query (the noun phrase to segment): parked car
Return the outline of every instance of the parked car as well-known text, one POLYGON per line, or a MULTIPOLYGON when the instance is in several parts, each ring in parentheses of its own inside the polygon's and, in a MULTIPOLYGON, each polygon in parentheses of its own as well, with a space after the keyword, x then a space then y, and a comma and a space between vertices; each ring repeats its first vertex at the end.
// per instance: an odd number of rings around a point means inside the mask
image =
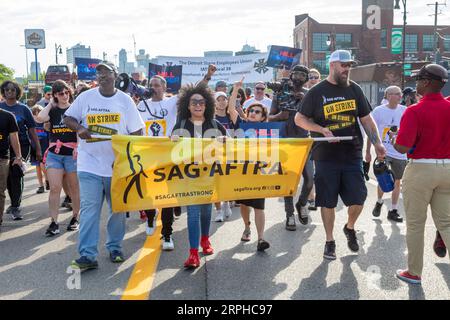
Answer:
POLYGON ((67 83, 71 83, 72 78, 71 73, 68 66, 66 65, 50 65, 47 69, 47 71, 45 77, 45 84, 47 85, 51 85, 57 80, 63 80, 67 82, 67 83))

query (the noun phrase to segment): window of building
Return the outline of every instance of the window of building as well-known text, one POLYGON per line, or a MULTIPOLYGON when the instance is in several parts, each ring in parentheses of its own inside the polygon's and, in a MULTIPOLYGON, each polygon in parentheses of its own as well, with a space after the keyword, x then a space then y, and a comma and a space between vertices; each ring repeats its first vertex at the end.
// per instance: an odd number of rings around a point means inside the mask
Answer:
POLYGON ((406 52, 417 52, 418 50, 418 35, 416 34, 406 34, 405 42, 405 46, 406 52))
POLYGON ((423 51, 433 51, 434 47, 434 36, 432 35, 427 34, 426 36, 424 33, 423 38, 423 51))
POLYGON ((344 49, 352 47, 352 34, 346 33, 339 33, 337 34, 336 35, 336 49, 344 49))
POLYGON ((313 33, 313 52, 324 52, 329 51, 329 48, 326 43, 327 40, 329 35, 328 33, 313 33))
POLYGON ((444 37, 448 40, 444 40, 444 49, 447 53, 448 52, 450 51, 450 35, 444 35, 444 37))
POLYGON ((381 48, 387 48, 387 31, 386 29, 382 29, 381 32, 380 36, 381 40, 381 48))
POLYGON ((328 74, 328 72, 326 66, 326 60, 324 59, 322 60, 313 60, 313 68, 317 69, 321 74, 328 74))

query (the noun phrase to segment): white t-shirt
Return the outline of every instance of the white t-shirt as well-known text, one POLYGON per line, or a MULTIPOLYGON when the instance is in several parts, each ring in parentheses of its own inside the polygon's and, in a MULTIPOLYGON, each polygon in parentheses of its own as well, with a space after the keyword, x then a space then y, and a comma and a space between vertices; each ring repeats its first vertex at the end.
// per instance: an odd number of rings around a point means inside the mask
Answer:
POLYGON ((406 154, 402 154, 395 150, 393 146, 389 140, 389 135, 387 134, 392 126, 397 126, 398 131, 400 126, 400 121, 404 112, 407 108, 403 105, 399 105, 394 109, 389 108, 388 105, 381 105, 372 110, 372 115, 377 125, 382 142, 386 149, 387 156, 397 159, 402 160, 407 160, 406 154))
MULTIPOLYGON (((101 95, 98 88, 82 92, 64 114, 74 118, 87 128, 91 125, 95 125, 115 130, 117 130, 117 134, 122 134, 126 135, 144 128, 144 124, 131 97, 119 90, 111 97, 105 97, 101 95)), ((104 141, 88 142, 81 138, 78 148, 77 171, 90 173, 104 177, 112 177, 112 166, 115 159, 111 141, 104 141)))
POLYGON ((137 108, 141 117, 145 124, 145 130, 144 135, 151 136, 169 136, 171 133, 176 122, 177 114, 177 106, 178 96, 174 96, 169 98, 165 98, 161 101, 155 102, 150 99, 146 100, 149 109, 149 111, 142 100, 138 105, 137 108))
POLYGON ((261 101, 254 98, 249 99, 244 102, 243 109, 245 109, 253 103, 260 103, 265 106, 268 113, 270 112, 271 104, 272 104, 272 100, 266 97, 264 97, 261 101))

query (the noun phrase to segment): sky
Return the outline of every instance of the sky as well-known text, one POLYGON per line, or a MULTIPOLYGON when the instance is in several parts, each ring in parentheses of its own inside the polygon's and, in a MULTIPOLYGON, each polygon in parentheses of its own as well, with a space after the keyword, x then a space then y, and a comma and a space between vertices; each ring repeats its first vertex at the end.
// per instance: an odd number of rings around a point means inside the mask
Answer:
MULTIPOLYGON (((46 49, 38 50, 38 60, 41 64, 41 70, 46 70, 47 65, 55 63, 55 43, 63 48, 63 54, 58 57, 60 63, 66 63, 65 49, 79 43, 90 46, 93 58, 101 58, 103 52, 107 52, 107 59, 117 63, 119 50, 124 47, 128 52, 128 60, 132 62, 134 53, 133 36, 135 36, 137 51, 142 48, 153 57, 158 55, 181 56, 203 56, 203 51, 218 50, 239 51, 246 42, 265 53, 268 45, 281 45, 292 46, 295 15, 307 13, 320 23, 361 24, 362 0, 228 0, 224 1, 200 0, 140 0, 126 1, 104 0, 81 0, 66 2, 54 0, 16 0, 6 6, 6 0, 0 0, 0 19, 3 31, 0 35, 0 63, 14 69, 16 76, 26 75, 26 51, 29 62, 34 61, 34 50, 24 49, 24 29, 45 29, 46 49)), ((434 25, 434 8, 426 4, 436 2, 429 0, 407 0, 408 24, 434 25)), ((447 7, 441 7, 442 14, 437 17, 440 25, 450 25, 450 0, 447 7)), ((403 23, 401 10, 395 10, 394 23, 399 24, 403 23)))

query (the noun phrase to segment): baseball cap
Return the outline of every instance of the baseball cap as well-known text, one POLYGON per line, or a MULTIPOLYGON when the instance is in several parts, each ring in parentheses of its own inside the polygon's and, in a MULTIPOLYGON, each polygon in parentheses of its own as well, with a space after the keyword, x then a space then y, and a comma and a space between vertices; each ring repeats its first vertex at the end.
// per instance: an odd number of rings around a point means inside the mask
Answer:
POLYGON ((228 96, 223 92, 216 92, 215 95, 215 100, 216 100, 220 97, 222 96, 226 98, 227 100, 228 98, 228 96))
POLYGON ((417 91, 411 87, 406 87, 402 92, 403 95, 407 95, 413 93, 414 93, 417 91))
POLYGON ((227 87, 227 83, 224 81, 218 81, 215 86, 215 88, 222 87, 227 87))
POLYGON ((413 72, 413 77, 417 78, 416 79, 416 80, 423 79, 427 79, 439 81, 444 83, 448 82, 448 72, 445 68, 440 65, 436 64, 429 64, 424 66, 417 72, 413 72))
POLYGON ((331 53, 329 62, 341 62, 346 63, 350 62, 354 64, 356 64, 356 63, 353 59, 350 52, 346 50, 337 50, 331 53))
POLYGON ((118 70, 116 66, 111 62, 105 61, 103 61, 96 65, 96 70, 100 67, 102 66, 106 68, 111 71, 113 71, 117 74, 118 74, 118 70))
POLYGON ((46 85, 43 90, 45 95, 47 93, 48 93, 52 91, 52 87, 48 85, 46 85))

